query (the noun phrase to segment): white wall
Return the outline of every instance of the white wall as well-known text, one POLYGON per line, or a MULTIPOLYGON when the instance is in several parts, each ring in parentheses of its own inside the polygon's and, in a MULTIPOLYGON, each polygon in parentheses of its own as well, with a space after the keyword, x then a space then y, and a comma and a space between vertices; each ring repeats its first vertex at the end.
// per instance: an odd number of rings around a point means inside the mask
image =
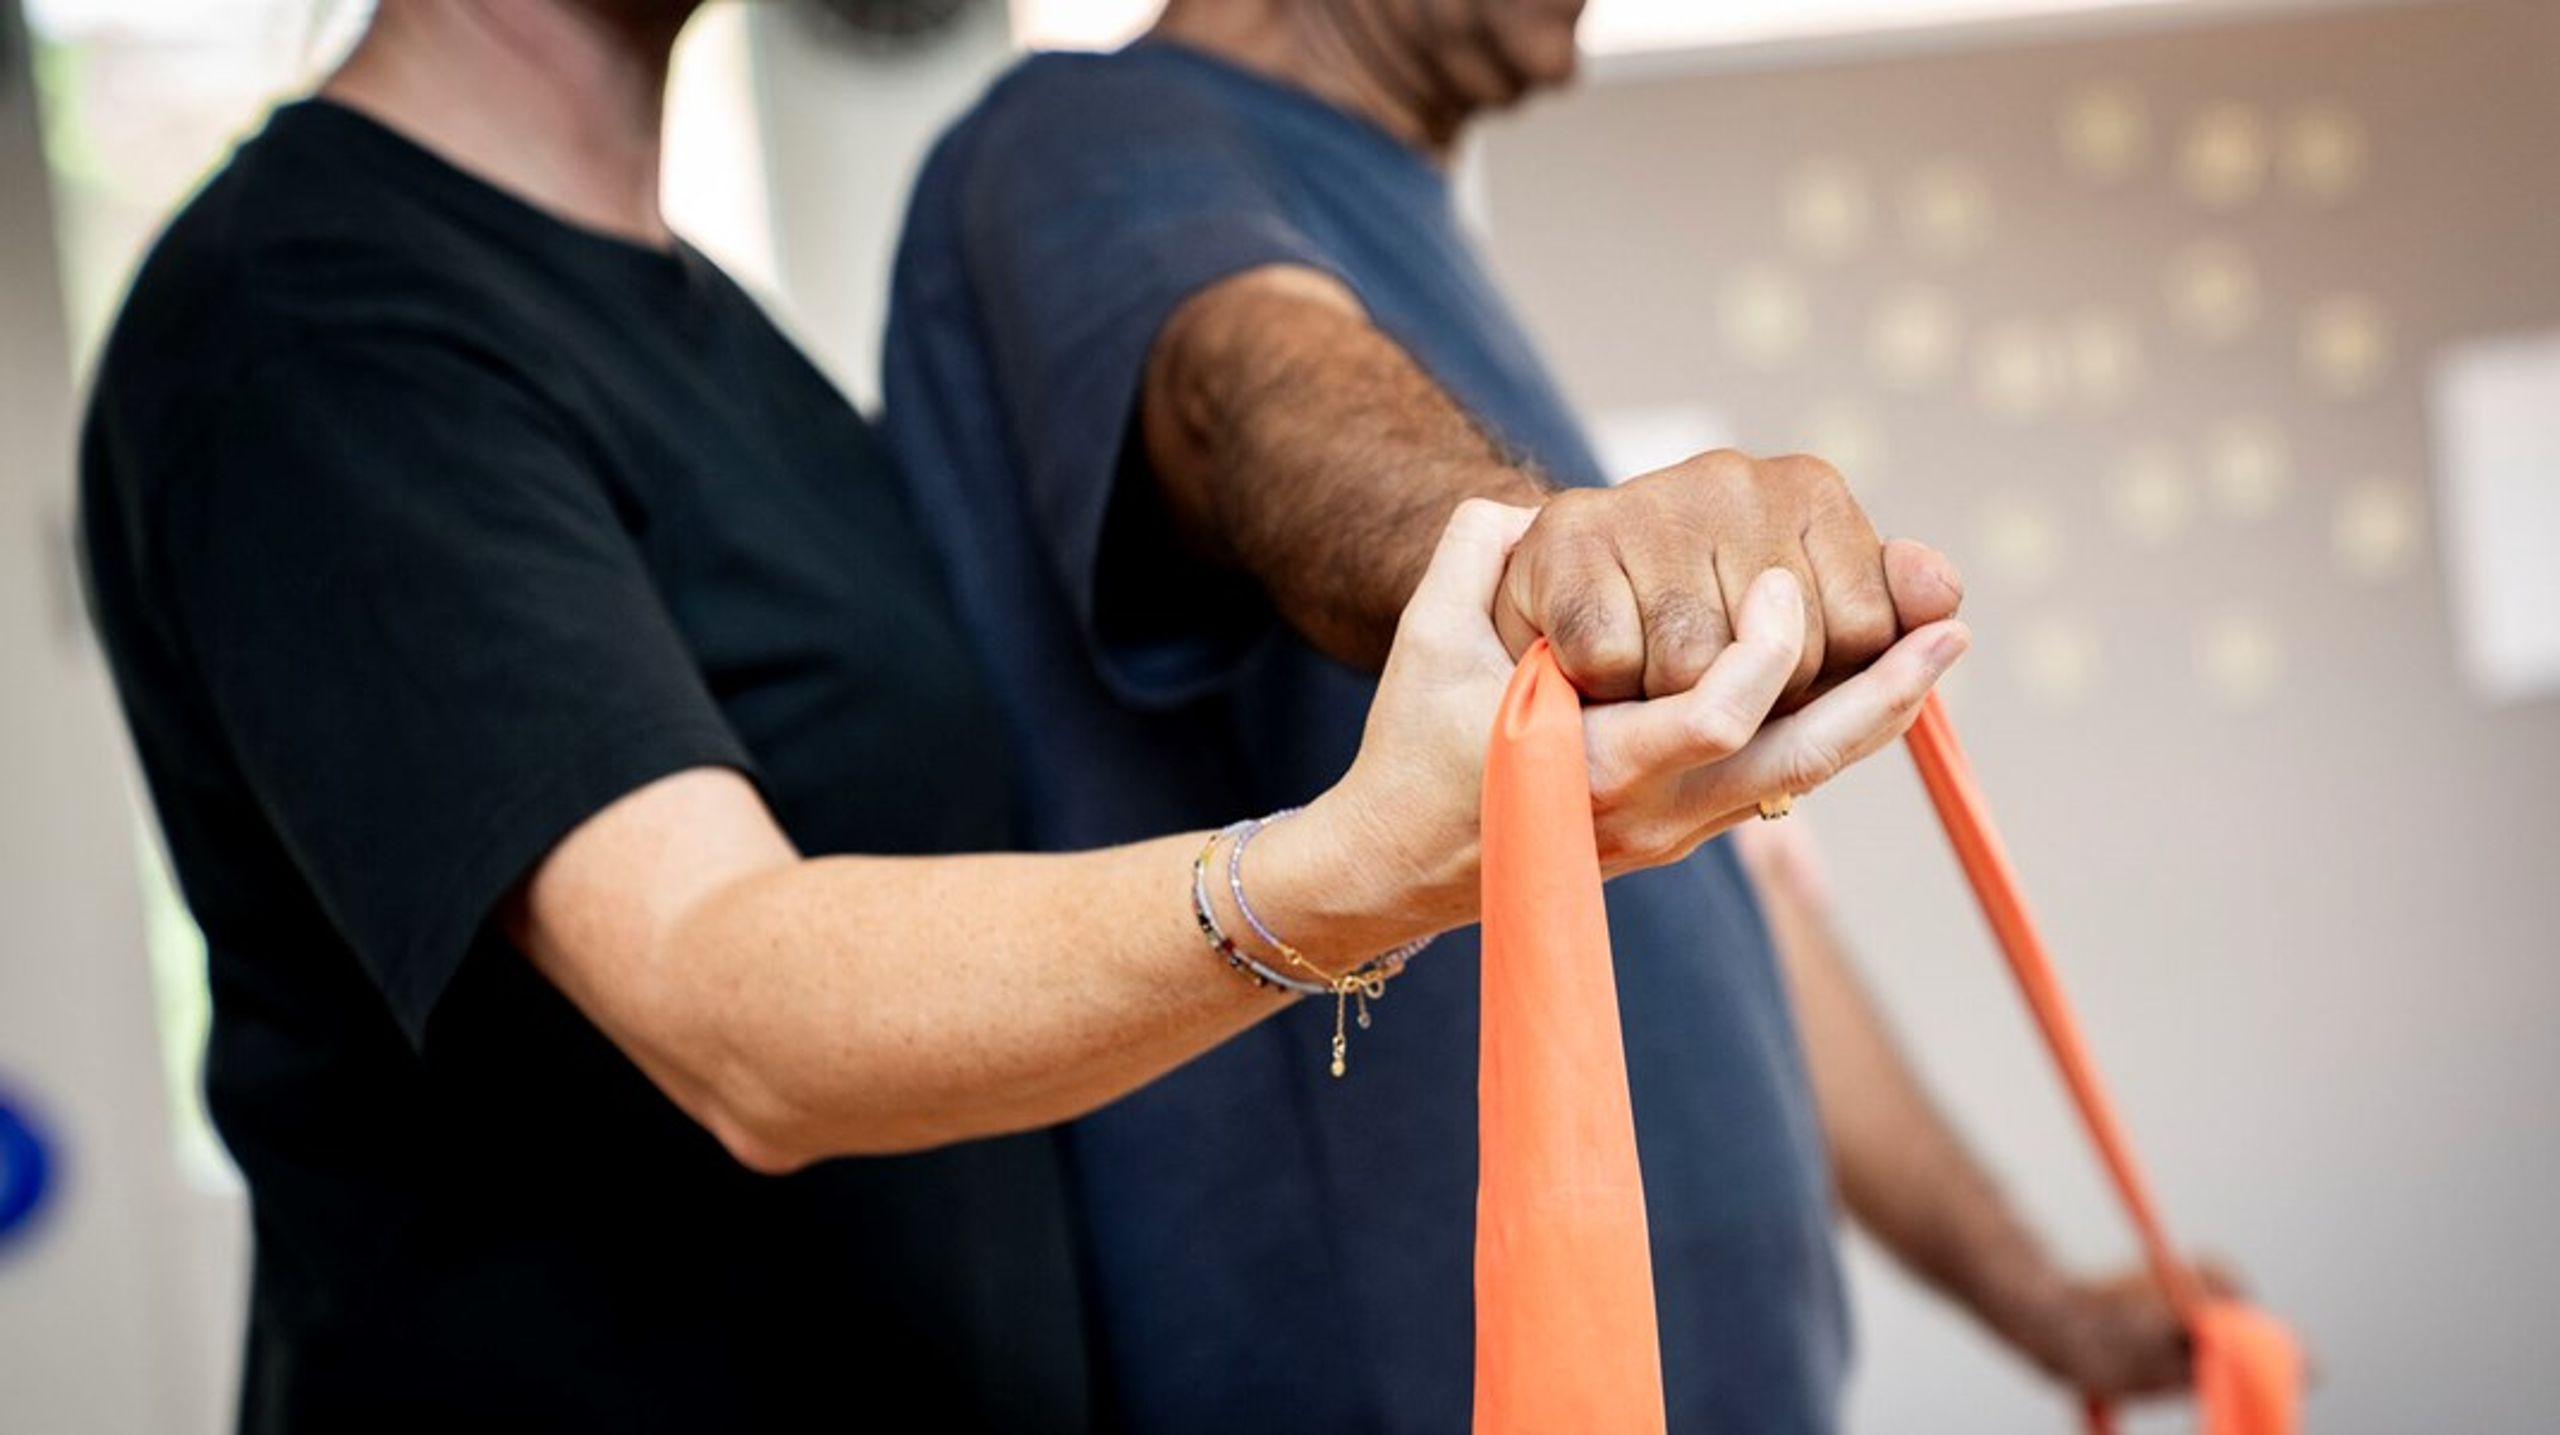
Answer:
POLYGON ((69 554, 72 405, 52 220, 23 34, 14 3, 0 6, 0 258, 0 468, 0 814, 0 1079, 39 1106, 57 1140, 61 1180, 47 1213, 0 1252, 0 1421, 12 1430, 145 1434, 216 1429, 229 1400, 229 1340, 239 1293, 237 1203, 193 1188, 180 1174, 165 1100, 137 888, 137 816, 127 787, 120 726, 82 616, 69 554))
POLYGON ((754 71, 764 139, 782 317, 797 338, 866 412, 878 412, 878 358, 897 228, 912 181, 930 143, 1013 56, 1005 7, 984 3, 971 9, 959 28, 912 48, 868 53, 848 43, 807 6, 756 6, 750 14, 754 71))
MULTIPOLYGON (((1947 547, 1967 570, 1976 649, 1954 678, 1955 711, 2177 1234, 2237 1257, 2323 1359, 2311 1425, 2327 1432, 2549 1431, 2560 1417, 2560 1244, 2547 1211, 2559 1177, 2560 701, 2487 702, 2461 680, 2448 587, 2467 557, 2439 539, 2426 378, 2434 358, 2489 334, 2560 330, 2560 7, 2545 0, 2448 0, 2444 3, 2305 7, 2227 24, 1821 55, 1596 83, 1508 121, 1486 146, 1494 259, 1577 400, 1601 417, 1695 405, 1746 448, 1834 452, 1887 528, 1947 547), (2201 240, 2246 257, 2254 298, 2212 339, 2179 318, 2181 259, 2201 240), (1875 362, 1874 323, 1912 285, 1941 295, 1954 343, 1942 372, 1875 362), (2092 92, 2132 97, 2145 141, 2136 151, 2066 143, 2092 92), (1914 242, 1910 197, 1970 174, 1963 244, 1914 242), (2379 365, 2339 364, 2321 334, 2340 294, 2379 318, 2379 365), (2234 416, 2283 438, 2274 484, 2215 457, 2234 416), (2086 333, 2120 337, 2139 363, 2092 362, 2086 333), (2343 164, 2324 115, 2350 117, 2362 162, 2343 164), (1799 208, 1789 223, 1788 193, 1866 197, 1799 208)), ((1952 1111, 2063 1251, 2092 1268, 2135 1253, 1901 756, 1888 753, 1798 807, 1832 847, 1843 921, 1890 1010, 1952 1111)), ((1862 1248, 1857 1430, 2027 1435, 2069 1428, 2064 1401, 1862 1248)), ((2138 1428, 2188 1428, 2169 1411, 2138 1428)))

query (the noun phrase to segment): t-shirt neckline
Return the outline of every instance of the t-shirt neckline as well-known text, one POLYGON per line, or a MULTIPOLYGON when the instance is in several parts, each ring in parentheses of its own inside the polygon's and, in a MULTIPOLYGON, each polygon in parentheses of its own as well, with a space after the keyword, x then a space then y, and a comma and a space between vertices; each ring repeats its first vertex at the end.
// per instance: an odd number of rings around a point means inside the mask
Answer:
POLYGON ((1445 187, 1446 172, 1416 147, 1370 117, 1348 109, 1298 83, 1243 64, 1187 42, 1149 34, 1129 43, 1120 53, 1163 56, 1198 67, 1226 79, 1256 89, 1353 133, 1380 149, 1391 153, 1401 164, 1445 187))
POLYGON ((278 106, 269 119, 270 129, 334 128, 377 150, 387 162, 400 165, 441 198, 491 222, 564 246, 629 271, 648 283, 691 285, 704 261, 681 235, 672 236, 668 248, 659 248, 576 221, 469 170, 369 112, 317 92, 278 106))

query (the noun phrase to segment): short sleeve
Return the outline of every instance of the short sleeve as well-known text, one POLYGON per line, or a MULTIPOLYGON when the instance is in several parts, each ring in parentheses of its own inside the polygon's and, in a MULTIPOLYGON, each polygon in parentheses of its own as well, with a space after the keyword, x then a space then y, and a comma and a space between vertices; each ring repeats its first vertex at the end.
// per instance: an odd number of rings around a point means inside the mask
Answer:
MULTIPOLYGON (((1169 542, 1107 544, 1112 533, 1167 538, 1142 455, 1131 441, 1144 368, 1155 338, 1185 299, 1219 280, 1262 265, 1295 264, 1338 274, 1340 269, 1291 217, 1282 184, 1236 118, 1160 57, 1133 54, 1036 60, 990 103, 969 159, 957 177, 960 244, 993 383, 1021 475, 1030 524, 1104 675, 1123 698, 1146 705, 1179 699, 1248 638, 1230 621, 1219 631, 1139 630, 1114 618, 1104 566, 1114 549, 1156 556, 1174 551, 1169 542)), ((1203 573, 1187 576, 1209 594, 1233 578, 1203 573)), ((1122 614, 1162 608, 1123 602, 1122 614)), ((1185 605, 1206 616, 1215 604, 1185 605)))
POLYGON ((419 341, 338 346, 270 359, 240 382, 191 454, 158 484, 154 571, 221 735, 255 799, 320 905, 377 984, 412 1043, 422 1044, 436 1002, 502 898, 561 837, 613 800, 661 776, 704 765, 747 768, 746 754, 712 700, 596 467, 561 420, 520 381, 456 348, 419 341))

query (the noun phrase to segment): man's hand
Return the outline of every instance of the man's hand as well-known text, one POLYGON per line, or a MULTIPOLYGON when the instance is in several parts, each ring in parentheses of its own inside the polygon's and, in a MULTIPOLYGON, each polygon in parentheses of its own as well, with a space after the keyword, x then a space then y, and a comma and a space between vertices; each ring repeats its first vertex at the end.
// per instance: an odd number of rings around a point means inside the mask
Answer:
MULTIPOLYGON (((2188 1339, 2174 1309, 2147 1270, 2136 1270, 2103 1278, 2066 1281, 2036 1303, 2034 1312, 2018 1322, 2010 1337, 2026 1355, 2051 1376, 2080 1393, 2111 1398, 2141 1397, 2184 1389, 2192 1380, 2188 1339)), ((2238 1298, 2244 1294, 2238 1280, 2227 1268, 2208 1260, 2196 1265, 2196 1278, 2209 1296, 2238 1298)))
POLYGON ((1501 586, 1496 626, 1515 657, 1542 633, 1552 641, 1564 672, 1586 696, 1598 699, 1658 697, 1688 690, 1732 639, 1744 594, 1764 570, 1783 567, 1797 576, 1804 598, 1805 642, 1779 705, 1787 710, 1878 658, 1900 634, 1955 615, 1963 590, 1953 566, 1924 544, 1882 541, 1834 468, 1807 455, 1761 459, 1719 449, 1605 490, 1570 490, 1551 498, 1515 552, 1501 586))
MULTIPOLYGON (((1812 791, 1904 731, 1933 685, 1966 650, 1970 636, 1960 621, 1942 621, 1907 634, 1877 661, 1793 714, 1773 719, 1768 713, 1801 654, 1803 599, 1791 573, 1770 570, 1755 580, 1737 611, 1736 636, 1693 687, 1661 700, 1588 705, 1582 711, 1597 856, 1609 876, 1680 860, 1706 840, 1753 817, 1764 799, 1812 791)), ((1471 919, 1479 896, 1480 793, 1487 724, 1513 678, 1515 665, 1488 619, 1510 552, 1537 510, 1472 500, 1459 506, 1406 613, 1352 769, 1327 800, 1371 857, 1353 868, 1388 889, 1372 896, 1336 880, 1332 896, 1354 911, 1391 911, 1444 928, 1471 919), (1428 905, 1403 906, 1420 893, 1428 905)))

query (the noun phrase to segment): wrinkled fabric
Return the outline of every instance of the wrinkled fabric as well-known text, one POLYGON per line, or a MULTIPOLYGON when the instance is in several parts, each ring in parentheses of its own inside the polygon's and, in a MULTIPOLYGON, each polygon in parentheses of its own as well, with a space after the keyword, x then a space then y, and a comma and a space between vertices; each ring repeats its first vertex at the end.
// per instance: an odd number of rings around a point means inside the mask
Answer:
POLYGON ((1474 1429, 1477 1435, 1643 1434, 1665 1430, 1665 1410, 1644 1199, 1589 794, 1579 699, 1542 639, 1523 657, 1502 703, 1486 758, 1482 808, 1482 947, 1474 1429))

